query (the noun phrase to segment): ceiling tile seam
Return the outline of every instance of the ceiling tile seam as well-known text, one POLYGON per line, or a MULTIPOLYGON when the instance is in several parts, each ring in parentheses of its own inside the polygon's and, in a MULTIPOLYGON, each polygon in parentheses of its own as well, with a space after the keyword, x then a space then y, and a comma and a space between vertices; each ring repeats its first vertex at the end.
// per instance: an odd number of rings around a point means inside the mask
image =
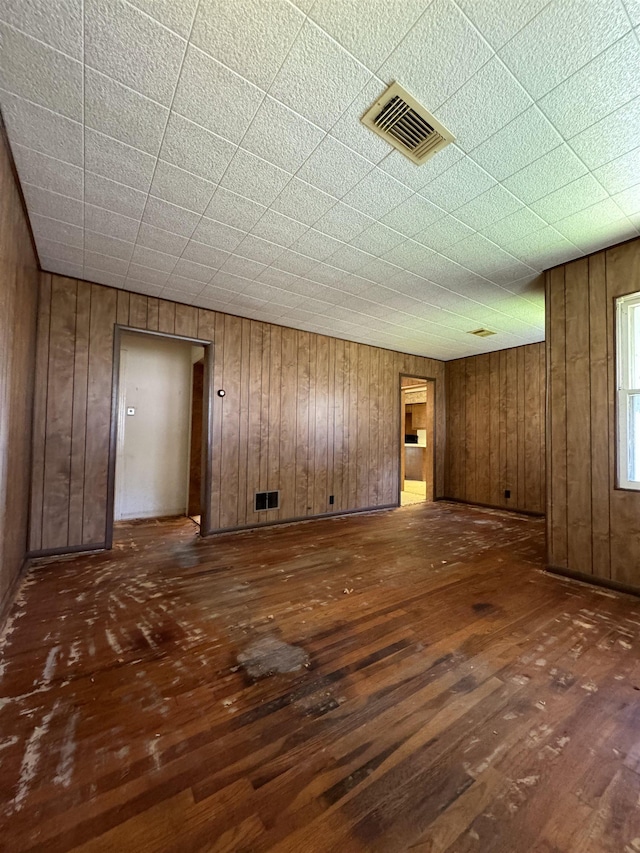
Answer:
POLYGON ((36 43, 78 64, 83 64, 83 61, 73 56, 45 41, 25 31, 6 20, 0 16, 0 23, 7 27, 13 31, 18 33, 27 39, 36 43))
MULTIPOLYGON (((231 143, 236 144, 236 148, 228 162, 226 166, 219 179, 216 189, 222 186, 225 177, 232 162, 238 151, 238 150, 242 150, 252 155, 257 157, 264 162, 269 163, 269 165, 276 165, 271 163, 265 159, 260 157, 252 152, 247 151, 241 148, 242 144, 255 120, 258 112, 264 103, 274 83, 277 76, 278 71, 276 71, 273 76, 267 89, 268 90, 264 90, 260 87, 255 87, 262 93, 262 97, 250 121, 238 143, 231 143)), ((308 16, 304 15, 301 22, 299 27, 295 35, 292 39, 290 44, 280 64, 279 68, 281 68, 284 63, 287 59, 292 49, 298 38, 306 20, 308 16)), ((183 58, 175 88, 170 108, 170 114, 173 109, 173 103, 179 82, 186 53, 185 49, 185 55, 183 55, 183 58)), ((191 41, 191 36, 197 13, 199 9, 201 0, 198 0, 192 21, 189 33, 188 42, 189 44, 191 41)), ((267 212, 267 211, 271 209, 271 205, 265 207, 265 210, 260 217, 259 222, 263 219, 267 212)), ((204 218, 204 214, 202 214, 199 221, 197 222, 192 235, 198 227, 203 218, 204 218)), ((285 187, 291 182, 291 178, 290 178, 285 187)), ((283 105, 292 112, 295 113, 295 111, 291 110, 283 104, 283 105)), ((308 122, 315 127, 316 126, 313 122, 308 122)), ((184 253, 184 249, 180 256, 181 259, 184 253)), ((255 222, 253 227, 259 223, 255 222)), ((317 129, 323 130, 321 127, 317 129)), ((304 118, 304 115, 299 117, 304 118)), ((282 169, 283 172, 287 170, 282 169)), ((273 100, 279 100, 274 98, 273 100)), ((213 193, 211 197, 213 199, 213 193)), ((278 166, 277 168, 282 168, 278 166)), ((165 130, 166 133, 166 127, 165 130)), ((326 131, 325 134, 326 137, 326 131)), ((215 189, 214 192, 215 195, 215 189)))
MULTIPOLYGON (((532 18, 528 20, 503 44, 497 49, 491 46, 496 54, 514 39, 524 28, 528 26, 541 15, 544 10, 556 0, 547 0, 547 1, 532 18)), ((467 20, 470 25, 488 41, 479 28, 467 15, 460 6, 457 0, 452 0, 460 12, 467 20)))
MULTIPOLYGON (((184 43, 184 47, 170 102, 159 147, 148 188, 135 242, 137 244, 142 222, 148 206, 150 190, 156 173, 159 160, 159 155, 164 142, 176 95, 177 90, 183 70, 189 44, 191 40, 191 35, 200 6, 201 0, 196 1, 191 19, 187 40, 180 38, 184 43)), ((128 276, 131 260, 124 276, 128 276)), ((197 228, 197 222, 192 232, 197 228)))
MULTIPOLYGON (((189 41, 191 30, 190 29, 188 38, 172 29, 162 21, 156 18, 141 8, 131 3, 126 0, 122 0, 126 5, 137 13, 158 25, 163 29, 178 37, 181 41, 189 41)), ((196 10, 199 5, 200 0, 196 4, 196 10)))
MULTIPOLYGON (((82 126, 82 122, 65 115, 59 112, 16 93, 0 85, 0 93, 3 92, 19 101, 21 101, 51 114, 75 125, 82 126)), ((61 160, 60 162, 70 162, 61 160)), ((76 164, 68 163, 72 165, 76 164)))

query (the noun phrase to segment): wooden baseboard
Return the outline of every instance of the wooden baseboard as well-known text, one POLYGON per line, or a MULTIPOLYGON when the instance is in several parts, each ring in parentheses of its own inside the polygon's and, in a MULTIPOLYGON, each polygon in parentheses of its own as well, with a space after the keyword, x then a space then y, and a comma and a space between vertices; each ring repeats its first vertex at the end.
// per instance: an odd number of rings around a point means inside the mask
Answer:
POLYGON ((632 595, 636 597, 640 596, 640 588, 619 582, 611 579, 603 578, 593 575, 551 565, 547 565, 546 570, 548 573, 564 577, 593 586, 597 586, 632 595))
POLYGON ((460 499, 448 497, 440 497, 434 499, 438 501, 445 501, 465 505, 498 510, 506 512, 525 515, 535 517, 545 517, 546 513, 542 512, 503 506, 471 501, 467 501, 460 499))
POLYGON ((223 534, 254 530, 285 524, 294 524, 322 519, 365 513, 384 511, 398 508, 398 504, 387 504, 389 505, 374 506, 349 510, 324 513, 311 516, 306 516, 275 520, 259 524, 253 524, 241 526, 224 528, 208 531, 201 531, 201 536, 206 538, 223 534))
POLYGON ((36 550, 28 552, 27 557, 30 560, 34 560, 51 557, 62 556, 81 553, 93 553, 102 551, 106 549, 106 543, 99 543, 91 545, 65 546, 59 548, 36 550))
POLYGON ((13 580, 0 604, 0 632, 4 627, 15 599, 19 586, 27 571, 29 564, 29 559, 25 556, 19 571, 13 580))

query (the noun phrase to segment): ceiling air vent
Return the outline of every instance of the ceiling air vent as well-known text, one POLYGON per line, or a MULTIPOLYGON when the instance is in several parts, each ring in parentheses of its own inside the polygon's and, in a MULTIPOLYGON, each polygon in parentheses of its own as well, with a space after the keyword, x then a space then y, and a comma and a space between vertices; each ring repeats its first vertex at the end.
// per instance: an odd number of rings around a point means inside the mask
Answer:
POLYGON ((454 136, 441 124, 414 98, 401 86, 394 82, 362 117, 360 121, 395 147, 416 164, 420 165, 454 140, 454 136))
POLYGON ((480 337, 486 337, 491 336, 496 334, 496 332, 487 329, 482 328, 475 330, 471 331, 468 333, 480 337))

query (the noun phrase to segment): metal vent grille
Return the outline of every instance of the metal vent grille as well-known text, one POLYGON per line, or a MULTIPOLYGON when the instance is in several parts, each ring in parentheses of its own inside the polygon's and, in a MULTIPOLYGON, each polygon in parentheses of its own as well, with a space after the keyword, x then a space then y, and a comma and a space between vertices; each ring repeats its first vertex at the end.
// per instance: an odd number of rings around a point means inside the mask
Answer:
POLYGON ((361 119, 363 123, 403 153, 416 164, 421 164, 454 140, 453 135, 407 92, 397 83, 393 83, 361 119))
POLYGON ((496 334, 496 332, 486 329, 483 328, 471 331, 468 333, 480 337, 486 337, 491 336, 496 334))

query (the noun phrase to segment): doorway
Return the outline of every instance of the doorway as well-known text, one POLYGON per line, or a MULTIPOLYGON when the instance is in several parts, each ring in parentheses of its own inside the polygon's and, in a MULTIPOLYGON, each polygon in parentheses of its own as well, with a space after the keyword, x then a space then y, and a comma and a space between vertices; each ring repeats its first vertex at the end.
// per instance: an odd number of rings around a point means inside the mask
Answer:
POLYGON ((119 363, 117 377, 117 435, 115 453, 114 521, 185 515, 195 515, 199 523, 201 513, 202 471, 203 401, 205 348, 196 342, 123 329, 119 336, 119 363))
POLYGON ((434 429, 435 381, 424 377, 400 376, 400 443, 401 447, 400 472, 400 505, 404 506, 434 500, 435 434, 434 429))

